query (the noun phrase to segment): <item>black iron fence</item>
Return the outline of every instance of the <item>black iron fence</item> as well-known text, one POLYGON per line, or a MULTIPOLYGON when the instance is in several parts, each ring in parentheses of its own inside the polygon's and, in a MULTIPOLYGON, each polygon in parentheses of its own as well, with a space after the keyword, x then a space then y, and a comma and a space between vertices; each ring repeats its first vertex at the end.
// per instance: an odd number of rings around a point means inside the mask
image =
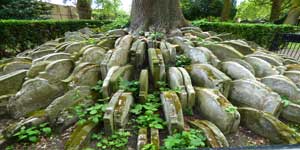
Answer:
POLYGON ((287 33, 283 34, 276 34, 272 43, 269 50, 285 56, 285 57, 297 60, 299 61, 300 59, 300 33, 287 33))

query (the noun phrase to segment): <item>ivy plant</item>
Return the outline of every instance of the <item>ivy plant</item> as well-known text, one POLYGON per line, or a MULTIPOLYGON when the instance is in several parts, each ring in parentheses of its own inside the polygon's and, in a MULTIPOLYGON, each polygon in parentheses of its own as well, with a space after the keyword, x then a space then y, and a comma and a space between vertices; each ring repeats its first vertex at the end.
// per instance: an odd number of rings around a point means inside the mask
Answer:
POLYGON ((203 134, 203 131, 201 130, 191 129, 188 131, 184 131, 180 133, 177 133, 167 137, 168 138, 164 139, 164 144, 163 149, 169 150, 183 148, 196 148, 205 147, 205 144, 206 138, 203 134))
POLYGON ((119 80, 119 89, 124 90, 126 92, 132 92, 134 96, 137 96, 138 95, 139 85, 139 81, 134 81, 136 80, 132 81, 124 80, 125 79, 121 78, 119 80))
POLYGON ((156 113, 159 109, 161 105, 159 101, 159 98, 153 94, 150 94, 147 96, 146 103, 142 104, 137 104, 131 109, 131 113, 132 113, 138 117, 135 120, 138 125, 138 127, 146 127, 159 129, 163 129, 165 125, 165 124, 164 120, 160 117, 160 115, 156 113))
POLYGON ((101 98, 103 97, 102 93, 103 91, 102 87, 103 89, 103 81, 101 80, 99 80, 95 86, 91 88, 92 90, 98 93, 101 98))
POLYGON ((17 141, 30 142, 35 143, 39 141, 39 136, 50 136, 52 132, 51 128, 50 128, 48 123, 44 123, 37 126, 28 127, 22 126, 19 131, 15 134, 12 136, 15 137, 19 140, 17 141))
POLYGON ((81 125, 87 122, 87 121, 91 121, 95 123, 98 123, 103 120, 104 113, 106 108, 106 105, 104 104, 94 103, 96 104, 90 105, 80 104, 74 107, 74 111, 75 111, 79 119, 79 121, 77 123, 81 125))
POLYGON ((159 89, 161 92, 166 91, 173 91, 177 93, 180 93, 181 92, 181 88, 178 87, 174 89, 169 88, 167 83, 163 81, 157 81, 157 83, 159 87, 159 89))
POLYGON ((128 137, 131 136, 130 132, 120 131, 116 131, 118 132, 114 132, 113 135, 106 137, 101 133, 97 134, 93 134, 92 137, 93 140, 97 140, 97 144, 96 145, 99 149, 103 149, 116 150, 125 149, 126 146, 128 142, 128 137))
POLYGON ((158 148, 153 144, 147 144, 143 146, 142 149, 143 150, 157 150, 158 148))

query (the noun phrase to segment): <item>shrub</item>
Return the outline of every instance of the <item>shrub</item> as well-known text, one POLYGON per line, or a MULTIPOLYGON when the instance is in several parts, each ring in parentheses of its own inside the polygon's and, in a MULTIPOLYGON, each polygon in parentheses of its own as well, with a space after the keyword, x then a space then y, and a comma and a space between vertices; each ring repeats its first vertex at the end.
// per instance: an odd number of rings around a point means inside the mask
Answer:
POLYGON ((292 33, 296 32, 300 30, 300 28, 296 26, 284 25, 263 24, 242 24, 234 23, 214 22, 208 22, 200 20, 196 21, 194 21, 191 23, 195 26, 202 28, 202 30, 207 31, 213 31, 219 33, 232 33, 233 37, 236 38, 247 39, 245 40, 253 41, 260 45, 265 47, 269 47, 276 33, 292 33))
POLYGON ((99 27, 103 25, 108 23, 107 21, 85 20, 66 20, 62 21, 46 20, 39 20, 41 21, 33 20, 0 20, 0 57, 8 57, 13 55, 24 50, 28 49, 41 44, 49 40, 57 38, 63 36, 65 32, 70 31, 75 31, 85 27, 99 27))

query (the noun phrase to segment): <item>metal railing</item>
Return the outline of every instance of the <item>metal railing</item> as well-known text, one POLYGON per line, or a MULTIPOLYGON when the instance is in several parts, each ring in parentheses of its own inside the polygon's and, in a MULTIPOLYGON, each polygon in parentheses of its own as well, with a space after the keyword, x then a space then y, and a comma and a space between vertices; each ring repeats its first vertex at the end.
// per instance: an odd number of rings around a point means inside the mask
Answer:
POLYGON ((283 34, 276 34, 274 39, 269 50, 279 54, 283 55, 288 58, 289 58, 300 61, 300 33, 285 33, 283 34))

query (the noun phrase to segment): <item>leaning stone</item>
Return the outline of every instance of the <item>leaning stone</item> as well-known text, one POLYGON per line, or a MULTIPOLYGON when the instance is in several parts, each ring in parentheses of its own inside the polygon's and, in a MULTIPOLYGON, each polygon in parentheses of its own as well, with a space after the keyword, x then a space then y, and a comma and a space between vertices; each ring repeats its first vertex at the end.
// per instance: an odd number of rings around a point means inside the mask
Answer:
POLYGON ((241 107, 250 107, 267 112, 277 117, 278 117, 282 109, 281 97, 276 93, 271 90, 270 88, 263 84, 257 81, 249 80, 237 80, 232 82, 230 91, 229 95, 229 99, 233 104, 238 106, 241 107))
POLYGON ((111 30, 106 33, 109 35, 113 35, 124 36, 128 34, 129 33, 122 29, 114 29, 116 30, 111 30))
POLYGON ((88 49, 84 51, 83 55, 80 60, 80 62, 88 62, 94 64, 100 64, 104 58, 105 56, 106 50, 102 48, 98 47, 92 47, 88 48, 88 49))
POLYGON ((115 45, 116 38, 107 38, 103 39, 96 45, 103 48, 107 50, 113 49, 114 47, 114 43, 115 45))
POLYGON ((300 123, 300 105, 292 103, 288 104, 288 106, 284 107, 282 113, 281 112, 280 117, 284 118, 286 120, 291 121, 296 123, 300 123))
POLYGON ((251 48, 247 43, 243 43, 243 44, 240 42, 236 40, 231 40, 229 41, 225 41, 221 43, 224 44, 231 46, 244 55, 252 54, 254 51, 255 50, 251 48))
POLYGON ((227 75, 232 79, 234 80, 243 79, 247 79, 256 80, 255 76, 247 69, 238 63, 231 61, 225 61, 227 62, 222 62, 220 65, 220 70, 227 75))
POLYGON ((110 83, 111 79, 113 75, 120 67, 119 66, 115 66, 111 68, 108 73, 106 77, 103 81, 102 92, 103 90, 102 94, 103 92, 103 97, 110 97, 112 93, 111 91, 112 91, 110 83))
POLYGON ((154 145, 155 149, 158 150, 159 150, 160 146, 160 145, 159 130, 157 129, 151 128, 150 132, 151 134, 151 144, 154 145))
POLYGON ((111 99, 105 110, 104 116, 103 118, 105 134, 107 135, 111 135, 114 131, 115 130, 114 115, 117 104, 118 106, 119 99, 123 92, 124 91, 120 90, 114 94, 111 99))
POLYGON ((8 100, 9 102, 10 97, 14 96, 14 94, 6 94, 8 95, 4 95, 0 96, 0 116, 3 116, 4 118, 4 115, 9 115, 7 108, 8 100))
POLYGON ((271 64, 259 58, 253 57, 245 57, 245 59, 244 60, 248 62, 250 64, 251 64, 255 71, 255 76, 260 78, 263 77, 269 76, 271 75, 275 75, 280 74, 276 71, 277 70, 273 68, 271 64))
POLYGON ((169 80, 169 84, 172 89, 180 88, 179 96, 180 98, 181 104, 183 109, 192 109, 195 103, 195 92, 190 79, 189 75, 185 69, 180 67, 178 68, 174 67, 170 67, 169 70, 169 74, 168 78, 169 80))
POLYGON ((140 83, 139 92, 139 100, 141 103, 145 103, 147 99, 148 92, 149 86, 149 78, 148 71, 147 69, 143 69, 141 72, 139 79, 139 85, 140 83))
POLYGON ((72 85, 73 84, 77 86, 91 86, 91 87, 96 85, 97 83, 101 78, 100 66, 98 65, 87 63, 81 63, 83 64, 79 64, 74 70, 71 76, 67 79, 66 80, 68 83, 68 79, 72 81, 72 85), (70 78, 72 79, 69 79, 70 78))
POLYGON ((137 146, 137 150, 142 150, 143 148, 147 143, 148 139, 147 132, 147 128, 140 128, 138 132, 137 146))
POLYGON ((146 49, 146 45, 145 41, 142 40, 138 40, 134 42, 131 47, 130 52, 130 63, 136 67, 136 68, 141 69, 143 66, 145 62, 146 53, 145 55, 146 49))
POLYGON ((284 65, 293 64, 298 64, 300 63, 296 60, 292 59, 284 59, 283 63, 284 65))
POLYGON ((275 143, 288 144, 295 144, 300 142, 300 136, 299 134, 272 115, 252 108, 243 107, 238 109, 241 115, 241 123, 255 133, 261 136, 268 138, 271 142, 275 143))
POLYGON ((127 123, 128 123, 130 111, 132 105, 134 101, 134 99, 132 93, 123 92, 121 96, 119 98, 118 102, 115 107, 114 116, 114 120, 115 128, 120 129, 124 129, 127 123))
POLYGON ((13 97, 9 100, 9 104, 8 107, 9 111, 14 118, 18 118, 26 115, 31 112, 47 107, 54 99, 60 96, 64 93, 65 86, 63 84, 55 85, 48 82, 50 81, 43 79, 39 78, 35 78, 27 81, 23 84, 22 89, 13 97))
POLYGON ((180 28, 181 31, 192 30, 193 30, 200 32, 204 32, 200 29, 202 28, 196 27, 191 27, 193 26, 189 27, 184 27, 180 28))
POLYGON ((47 50, 43 50, 32 53, 31 56, 33 60, 40 58, 49 54, 51 54, 55 52, 55 49, 51 49, 47 50))
POLYGON ((205 120, 192 120, 194 121, 189 121, 189 124, 193 127, 199 129, 203 131, 205 136, 206 136, 207 140, 208 147, 215 148, 228 147, 229 145, 225 136, 224 135, 217 126, 210 122, 205 120))
POLYGON ((282 66, 283 64, 284 63, 266 54, 262 55, 264 54, 250 54, 252 55, 248 55, 246 56, 252 57, 256 57, 266 61, 267 62, 274 66, 282 66))
POLYGON ((184 121, 182 109, 179 98, 175 92, 162 92, 160 96, 162 101, 164 113, 167 123, 169 133, 171 134, 185 130, 184 129, 184 121))
POLYGON ((81 150, 88 142, 94 130, 96 129, 97 125, 96 123, 90 122, 83 125, 77 126, 72 133, 68 141, 67 141, 64 149, 69 150, 81 150))
POLYGON ((244 57, 242 53, 239 52, 232 47, 227 45, 221 44, 212 44, 204 45, 206 44, 202 45, 207 48, 213 52, 217 57, 218 58, 222 61, 224 61, 226 59, 231 58, 235 58, 240 59, 244 57))
POLYGON ((211 64, 214 66, 217 66, 218 63, 220 63, 220 60, 208 49, 204 47, 195 47, 197 48, 193 48, 187 51, 185 51, 185 55, 186 55, 190 58, 192 59, 192 64, 200 63, 211 64))
POLYGON ((71 59, 71 55, 67 53, 52 53, 54 54, 50 54, 43 57, 43 60, 46 61, 54 61, 64 59, 71 59))
POLYGON ((81 87, 77 87, 67 92, 62 96, 55 99, 45 110, 46 114, 48 118, 51 123, 55 123, 57 118, 58 118, 60 113, 68 108, 73 106, 77 104, 88 96, 91 95, 90 87, 86 86, 79 86, 81 87))
POLYGON ((48 61, 43 61, 39 62, 35 64, 34 63, 28 71, 26 76, 28 77, 26 78, 33 78, 39 75, 40 72, 44 71, 47 66, 50 62, 48 61))
POLYGON ((71 44, 66 47, 64 51, 65 53, 69 53, 72 54, 76 52, 78 53, 81 49, 82 48, 87 44, 84 42, 75 42, 71 44))
POLYGON ((15 134, 20 131, 20 130, 23 126, 27 127, 32 126, 30 127, 35 126, 37 126, 45 122, 46 122, 46 118, 28 117, 30 118, 23 119, 20 121, 15 122, 10 124, 4 129, 2 133, 6 140, 7 139, 13 139, 15 134))
POLYGON ((5 65, 3 69, 4 74, 5 73, 9 73, 20 70, 28 70, 31 66, 31 60, 30 62, 26 62, 14 61, 15 62, 11 62, 6 64, 5 65))
POLYGON ((188 71, 191 78, 194 86, 217 89, 221 91, 225 97, 227 97, 230 85, 230 83, 231 79, 226 75, 214 67, 208 64, 193 64, 193 65, 186 67, 187 71, 188 71))
POLYGON ((238 111, 228 112, 227 109, 234 106, 217 90, 212 89, 196 88, 197 99, 196 100, 196 110, 205 118, 218 126, 221 131, 225 134, 232 133, 238 130, 238 128, 240 121, 240 115, 238 111))
POLYGON ((72 72, 74 68, 74 64, 75 65, 73 61, 68 59, 61 59, 63 60, 58 60, 50 63, 50 64, 47 65, 44 72, 40 72, 39 75, 40 78, 42 78, 46 79, 50 81, 57 81, 66 79, 72 72))
POLYGON ((102 79, 104 80, 106 77, 110 69, 108 66, 108 64, 110 60, 113 53, 112 49, 111 51, 110 49, 105 55, 103 60, 102 61, 100 66, 101 70, 102 79))
POLYGON ((285 66, 287 67, 285 68, 287 68, 286 71, 300 71, 300 64, 289 64, 285 66))
POLYGON ((110 79, 110 84, 109 84, 111 91, 109 92, 114 93, 117 91, 118 91, 119 87, 119 83, 120 79, 121 79, 125 80, 130 81, 134 73, 134 67, 131 65, 128 65, 121 67, 116 70, 113 74, 110 79))
POLYGON ((185 71, 187 70, 181 67, 180 67, 178 68, 182 75, 184 86, 185 84, 185 89, 187 93, 187 100, 188 106, 189 108, 193 108, 193 107, 195 104, 195 91, 193 87, 191 79, 187 71, 185 71))
POLYGON ((288 97, 289 100, 295 103, 300 103, 299 98, 300 100, 300 89, 288 78, 284 76, 280 75, 275 75, 273 76, 269 76, 261 79, 261 82, 266 85, 270 88, 275 92, 282 96, 284 96, 288 97))
POLYGON ((154 83, 154 87, 157 88, 159 87, 158 83, 156 82, 161 81, 165 81, 166 79, 166 73, 164 61, 162 57, 162 55, 159 49, 155 49, 151 48, 149 49, 148 50, 148 55, 149 65, 151 73, 152 78, 154 83))
POLYGON ((160 49, 163 56, 164 61, 167 66, 170 66, 176 63, 176 50, 175 46, 165 41, 162 41, 160 45, 160 49))
POLYGON ((255 71, 251 64, 250 64, 244 60, 240 59, 226 59, 226 61, 230 61, 235 62, 241 65, 245 68, 249 70, 253 75, 255 75, 255 71))
POLYGON ((283 75, 287 77, 291 80, 292 80, 292 82, 296 84, 299 89, 300 87, 300 71, 285 71, 283 75))
POLYGON ((108 68, 110 68, 114 66, 122 66, 126 65, 129 61, 129 57, 128 59, 131 44, 133 40, 133 37, 130 35, 125 35, 120 42, 119 46, 117 47, 116 48, 111 57, 107 65, 108 68))
POLYGON ((13 94, 17 93, 20 89, 22 85, 25 80, 27 70, 20 70, 4 75, 5 76, 0 76, 0 96, 3 95, 9 94, 13 94))
POLYGON ((65 50, 67 46, 68 46, 72 43, 70 42, 64 42, 56 46, 55 50, 56 49, 55 53, 56 52, 61 52, 65 50))

